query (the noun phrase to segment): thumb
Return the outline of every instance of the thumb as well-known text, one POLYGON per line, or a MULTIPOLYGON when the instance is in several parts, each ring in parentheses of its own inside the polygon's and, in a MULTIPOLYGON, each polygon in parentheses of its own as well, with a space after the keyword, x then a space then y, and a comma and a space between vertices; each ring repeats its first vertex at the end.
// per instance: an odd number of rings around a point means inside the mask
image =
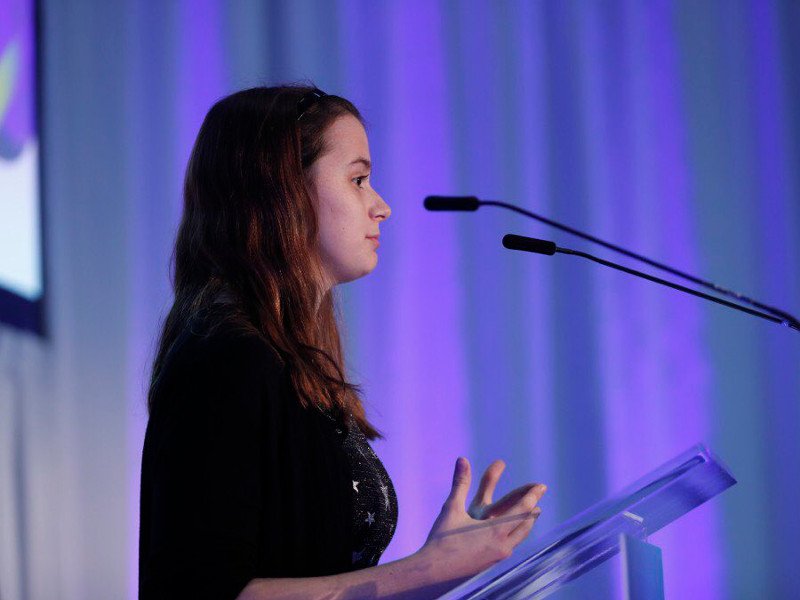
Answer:
POLYGON ((456 462, 451 492, 449 499, 455 503, 463 510, 466 504, 467 496, 471 481, 471 469, 469 461, 464 457, 459 457, 456 462))

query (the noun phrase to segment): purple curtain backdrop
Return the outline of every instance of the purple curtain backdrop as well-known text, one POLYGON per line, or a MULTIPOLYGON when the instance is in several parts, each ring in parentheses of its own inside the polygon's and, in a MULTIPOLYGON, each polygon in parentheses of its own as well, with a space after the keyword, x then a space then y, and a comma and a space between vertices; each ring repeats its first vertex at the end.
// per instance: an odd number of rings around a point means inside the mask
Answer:
MULTIPOLYGON (((761 338, 798 354, 789 334, 611 272, 559 258, 550 261, 505 253, 498 241, 505 231, 538 234, 578 248, 585 245, 513 216, 485 209, 476 215, 430 215, 421 210, 421 199, 428 193, 468 193, 514 201, 691 271, 727 282, 791 308, 795 298, 780 285, 796 262, 797 219, 759 252, 725 254, 790 203, 794 155, 773 151, 789 140, 781 116, 793 99, 780 79, 789 65, 777 25, 783 5, 741 4, 730 13, 721 5, 676 5, 669 3, 311 2, 231 8, 214 0, 203 0, 158 11, 170 23, 156 40, 143 35, 143 53, 155 42, 167 52, 144 67, 143 86, 128 97, 132 103, 147 102, 155 86, 166 80, 171 92, 158 103, 139 115, 141 131, 161 119, 170 140, 169 169, 148 189, 164 199, 173 229, 179 213, 179 179, 204 111, 221 95, 248 85, 311 79, 324 89, 347 96, 361 106, 369 123, 377 186, 394 209, 384 232, 379 269, 370 277, 341 290, 352 376, 364 385, 369 409, 389 440, 377 446, 399 489, 402 521, 386 559, 401 557, 420 546, 447 491, 455 456, 470 455, 477 472, 498 455, 508 461, 507 485, 533 479, 551 484, 540 532, 696 442, 705 440, 729 460, 742 481, 738 488, 655 537, 664 550, 668 588, 672 596, 724 597, 768 584, 780 589, 785 577, 764 558, 779 553, 779 537, 765 519, 751 519, 751 548, 731 551, 745 506, 767 482, 771 430, 763 420, 769 378, 780 377, 793 386, 786 410, 796 410, 797 380, 783 356, 771 366, 741 357, 756 382, 734 391, 737 369, 729 364, 728 344, 761 338), (759 261, 770 259, 780 272, 771 288, 761 284, 759 261), (748 450, 728 448, 739 437, 750 437, 748 450), (726 424, 728 412, 754 417, 726 424), (749 268, 714 268, 733 259, 749 268), (738 197, 739 212, 720 190, 738 197)), ((139 286, 163 291, 163 267, 172 237, 162 234, 160 252, 148 251, 139 286)), ((140 349, 168 303, 164 296, 137 325, 140 349)), ((770 483, 796 491, 794 477, 779 468, 770 483)), ((153 147, 132 146, 145 169, 153 147)), ((138 15, 142 33, 153 18, 151 7, 138 15)))

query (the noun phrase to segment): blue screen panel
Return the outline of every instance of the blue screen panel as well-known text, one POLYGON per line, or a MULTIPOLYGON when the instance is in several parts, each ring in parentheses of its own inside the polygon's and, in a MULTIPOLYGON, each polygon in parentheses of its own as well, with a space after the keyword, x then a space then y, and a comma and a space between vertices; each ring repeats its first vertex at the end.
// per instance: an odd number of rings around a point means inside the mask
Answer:
POLYGON ((38 88, 36 6, 35 0, 0 0, 0 124, 0 321, 25 329, 42 332, 43 328, 42 308, 44 295, 42 205, 40 189, 40 162, 41 150, 37 116, 38 88))

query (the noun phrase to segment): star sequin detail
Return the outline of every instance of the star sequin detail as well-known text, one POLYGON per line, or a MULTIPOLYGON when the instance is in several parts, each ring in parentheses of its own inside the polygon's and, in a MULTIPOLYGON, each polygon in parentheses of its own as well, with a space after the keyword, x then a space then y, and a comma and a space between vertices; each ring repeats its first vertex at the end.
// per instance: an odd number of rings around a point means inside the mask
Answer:
POLYGON ((374 514, 375 513, 367 512, 367 516, 365 520, 366 523, 371 526, 374 522, 375 521, 374 514))
POLYGON ((359 482, 357 481, 353 481, 353 490, 357 493, 359 493, 359 489, 358 488, 359 482))

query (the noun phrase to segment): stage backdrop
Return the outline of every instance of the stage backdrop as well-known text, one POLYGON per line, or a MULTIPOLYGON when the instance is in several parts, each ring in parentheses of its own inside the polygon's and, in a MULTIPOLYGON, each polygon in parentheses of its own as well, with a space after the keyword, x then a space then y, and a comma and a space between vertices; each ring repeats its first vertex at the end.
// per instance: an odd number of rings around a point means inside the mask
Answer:
MULTIPOLYGON (((169 305, 168 260, 181 209, 181 181, 192 142, 208 106, 228 92, 254 85, 305 80, 354 100, 368 120, 376 186, 391 205, 375 274, 340 289, 352 377, 364 385, 370 415, 388 438, 376 446, 399 490, 400 523, 387 560, 418 549, 446 495, 456 455, 467 455, 479 471, 497 456, 509 462, 503 489, 533 479, 550 485, 535 536, 701 440, 727 460, 740 484, 652 539, 664 549, 668 596, 676 598, 788 598, 800 588, 795 545, 800 536, 800 334, 572 258, 511 254, 499 245, 504 232, 528 234, 614 258, 603 250, 495 208, 463 215, 426 213, 420 204, 427 193, 469 194, 508 200, 792 311, 800 312, 800 7, 797 2, 553 2, 320 1, 256 2, 214 0, 79 2, 43 1, 45 100, 43 121, 52 329, 47 341, 0 329, 0 598, 127 599, 136 596, 140 456, 146 420, 145 391, 158 326, 169 305)), ((601 577, 595 598, 614 594, 614 577, 601 577)))

